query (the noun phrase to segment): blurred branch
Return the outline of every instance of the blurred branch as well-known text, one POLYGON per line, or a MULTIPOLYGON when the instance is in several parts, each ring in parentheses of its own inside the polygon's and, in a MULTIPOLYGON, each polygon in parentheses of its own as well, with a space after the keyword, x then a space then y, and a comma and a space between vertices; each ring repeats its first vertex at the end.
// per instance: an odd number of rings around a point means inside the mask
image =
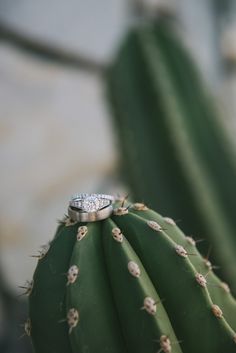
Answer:
POLYGON ((174 16, 175 12, 175 8, 173 0, 129 0, 129 5, 131 12, 135 17, 140 18, 151 18, 155 17, 154 18, 162 16, 166 16, 171 18, 174 16))
POLYGON ((94 60, 90 58, 73 52, 68 51, 64 49, 39 40, 35 38, 21 33, 14 29, 10 28, 4 24, 0 23, 0 41, 4 41, 11 44, 28 53, 33 54, 45 60, 51 61, 60 65, 66 65, 81 70, 94 73, 99 75, 103 75, 106 70, 106 65, 100 62, 94 60))

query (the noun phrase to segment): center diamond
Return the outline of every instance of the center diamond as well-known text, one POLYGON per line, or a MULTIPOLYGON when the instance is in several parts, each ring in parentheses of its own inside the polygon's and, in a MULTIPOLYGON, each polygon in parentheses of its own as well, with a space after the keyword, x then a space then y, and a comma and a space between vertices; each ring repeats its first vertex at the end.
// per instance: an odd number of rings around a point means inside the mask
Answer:
POLYGON ((98 210, 99 210, 100 206, 99 199, 95 196, 87 196, 83 201, 82 207, 83 211, 88 212, 94 212, 98 210))

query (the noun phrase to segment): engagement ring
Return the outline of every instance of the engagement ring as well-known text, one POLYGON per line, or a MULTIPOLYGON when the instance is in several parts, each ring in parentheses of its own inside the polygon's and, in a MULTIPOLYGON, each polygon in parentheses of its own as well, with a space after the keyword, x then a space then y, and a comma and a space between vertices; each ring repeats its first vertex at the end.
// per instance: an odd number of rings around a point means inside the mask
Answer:
POLYGON ((104 219, 109 217, 113 210, 112 205, 114 201, 114 197, 110 195, 102 194, 95 194, 81 193, 73 195, 71 199, 69 204, 68 213, 70 218, 75 221, 86 222, 91 222, 104 219))

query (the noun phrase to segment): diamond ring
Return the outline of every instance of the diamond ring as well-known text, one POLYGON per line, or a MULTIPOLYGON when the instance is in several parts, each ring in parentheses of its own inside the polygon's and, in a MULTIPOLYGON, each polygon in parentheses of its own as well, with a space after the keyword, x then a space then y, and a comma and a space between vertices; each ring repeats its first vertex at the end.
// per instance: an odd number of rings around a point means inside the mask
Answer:
POLYGON ((73 195, 70 201, 68 209, 68 213, 71 219, 76 221, 85 222, 91 222, 104 219, 110 216, 113 209, 112 204, 114 201, 114 197, 110 195, 102 194, 94 194, 82 193, 73 195))
POLYGON ((97 194, 79 193, 81 194, 76 194, 72 196, 70 203, 70 206, 81 210, 85 212, 94 212, 99 210, 110 205, 111 205, 114 200, 114 197, 110 195, 102 194, 97 194))

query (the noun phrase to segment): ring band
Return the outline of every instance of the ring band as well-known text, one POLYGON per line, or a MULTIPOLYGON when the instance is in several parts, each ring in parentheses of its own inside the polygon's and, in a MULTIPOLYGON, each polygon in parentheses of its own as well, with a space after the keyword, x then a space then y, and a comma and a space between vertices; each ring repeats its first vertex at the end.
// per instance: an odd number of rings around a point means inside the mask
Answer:
POLYGON ((71 219, 75 221, 86 222, 92 222, 104 219, 109 217, 113 210, 112 205, 114 201, 114 197, 110 195, 102 194, 96 194, 80 193, 72 196, 71 201, 70 199, 68 210, 68 214, 71 219))
POLYGON ((74 221, 83 222, 92 222, 102 220, 107 218, 112 214, 113 210, 113 209, 112 205, 109 206, 95 212, 82 212, 77 209, 73 209, 70 205, 68 208, 68 214, 70 218, 74 221))

